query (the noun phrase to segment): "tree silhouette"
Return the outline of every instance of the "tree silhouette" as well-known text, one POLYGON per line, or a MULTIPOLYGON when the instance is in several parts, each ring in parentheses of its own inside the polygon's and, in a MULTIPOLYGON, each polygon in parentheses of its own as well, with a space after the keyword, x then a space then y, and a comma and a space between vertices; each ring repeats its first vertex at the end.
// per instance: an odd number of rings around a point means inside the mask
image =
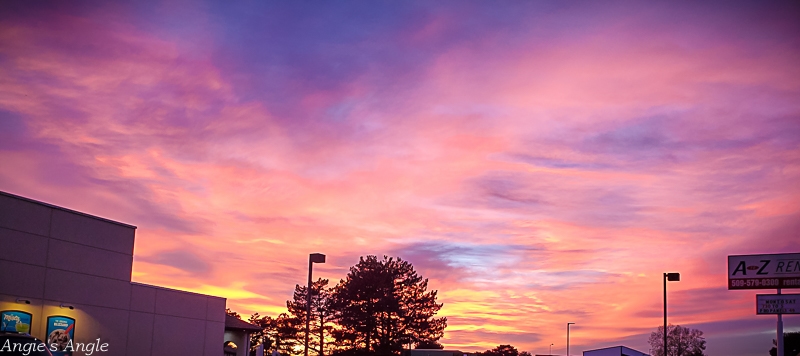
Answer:
POLYGON ((241 317, 238 313, 234 311, 229 308, 226 308, 225 313, 226 311, 226 315, 232 316, 235 317, 239 319, 241 319, 241 317))
POLYGON ((437 342, 438 341, 425 340, 421 340, 415 347, 415 349, 444 349, 444 346, 437 342))
POLYGON ((248 320, 248 322, 254 325, 260 326, 263 329, 261 330, 250 334, 250 339, 251 351, 255 350, 258 346, 263 344, 266 351, 271 348, 273 344, 271 339, 266 335, 264 324, 264 320, 269 317, 262 317, 257 313, 252 314, 248 320))
MULTIPOLYGON (((667 329, 667 337, 668 341, 667 356, 705 356, 704 352, 706 348, 706 342, 703 336, 703 332, 697 329, 690 329, 679 325, 675 326, 670 324, 667 329)), ((649 339, 649 343, 651 347, 650 353, 654 356, 660 356, 664 355, 663 350, 663 326, 659 326, 656 331, 652 332, 649 339)))
MULTIPOLYGON (((319 279, 312 283, 311 306, 311 310, 312 318, 310 322, 310 329, 309 350, 315 350, 321 356, 330 353, 336 349, 336 345, 325 343, 325 337, 330 336, 333 329, 334 316, 330 307, 331 301, 330 299, 331 291, 328 287, 329 280, 325 279, 319 279)), ((287 301, 287 308, 289 312, 297 321, 299 326, 303 328, 305 324, 307 311, 306 307, 307 301, 307 286, 296 285, 294 294, 292 300, 287 301)), ((299 337, 304 337, 304 328, 300 333, 299 337)))
POLYGON ((520 354, 518 350, 511 345, 500 345, 493 349, 488 350, 482 353, 483 356, 519 356, 520 354))
MULTIPOLYGON (((784 334, 784 356, 795 356, 800 355, 800 332, 789 332, 784 334)), ((776 345, 770 349, 769 354, 772 356, 777 356, 777 340, 773 339, 773 345, 776 345)))
POLYGON ((284 355, 291 355, 295 354, 295 347, 302 344, 298 342, 300 333, 300 326, 297 319, 292 317, 285 313, 282 313, 275 318, 269 316, 259 317, 257 313, 250 317, 250 323, 260 326, 263 331, 256 333, 256 337, 251 337, 251 342, 254 346, 258 342, 265 344, 265 349, 274 348, 284 355))
POLYGON ((427 291, 428 280, 418 275, 410 263, 399 258, 390 258, 386 256, 381 260, 374 256, 360 257, 359 263, 352 267, 346 277, 334 289, 331 306, 340 327, 332 333, 339 343, 351 349, 362 349, 382 355, 399 354, 406 345, 439 340, 443 335, 446 324, 446 318, 433 318, 443 305, 436 303, 437 291, 427 291))

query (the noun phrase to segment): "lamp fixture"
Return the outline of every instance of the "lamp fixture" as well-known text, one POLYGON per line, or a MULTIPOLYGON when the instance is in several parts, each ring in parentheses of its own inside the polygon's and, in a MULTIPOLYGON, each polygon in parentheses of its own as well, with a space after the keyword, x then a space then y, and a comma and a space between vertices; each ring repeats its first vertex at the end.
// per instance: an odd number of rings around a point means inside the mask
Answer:
POLYGON ((20 298, 16 298, 15 302, 25 304, 31 304, 31 301, 27 299, 20 298))
POLYGON ((67 308, 71 310, 74 310, 74 306, 73 305, 61 303, 60 306, 60 308, 67 308))

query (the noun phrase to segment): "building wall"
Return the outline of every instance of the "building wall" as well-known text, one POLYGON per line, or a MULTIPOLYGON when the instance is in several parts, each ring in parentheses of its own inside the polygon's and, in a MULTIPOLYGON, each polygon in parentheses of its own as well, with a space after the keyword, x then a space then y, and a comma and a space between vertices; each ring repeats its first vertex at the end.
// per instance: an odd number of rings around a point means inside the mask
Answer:
POLYGON ((0 310, 18 310, 31 313, 33 317, 30 334, 45 339, 47 316, 56 315, 67 316, 75 319, 75 342, 92 342, 99 338, 101 343, 108 343, 109 352, 98 355, 194 355, 217 356, 222 354, 225 313, 225 299, 131 282, 135 227, 65 209, 0 192, 0 310), (62 304, 71 305, 74 309, 61 307, 62 304), (17 299, 31 301, 27 305, 17 299))
POLYGON ((649 356, 649 355, 627 347, 623 346, 617 346, 613 347, 587 351, 582 352, 584 356, 649 356))
POLYGON ((629 356, 650 356, 647 354, 639 351, 623 346, 621 346, 621 351, 622 355, 629 356))
POLYGON ((620 347, 609 347, 611 348, 607 348, 589 351, 584 351, 583 354, 585 356, 621 356, 621 351, 620 347))

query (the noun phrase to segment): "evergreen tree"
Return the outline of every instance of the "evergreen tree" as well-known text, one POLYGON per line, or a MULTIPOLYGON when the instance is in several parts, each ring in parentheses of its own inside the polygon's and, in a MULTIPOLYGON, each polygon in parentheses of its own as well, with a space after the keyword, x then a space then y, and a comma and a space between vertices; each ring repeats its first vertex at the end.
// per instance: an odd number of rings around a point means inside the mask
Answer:
POLYGON ((381 260, 374 256, 361 257, 358 264, 350 268, 350 272, 334 289, 331 300, 331 308, 340 327, 332 333, 340 344, 352 349, 362 349, 382 355, 399 354, 406 345, 439 340, 443 335, 446 324, 446 318, 433 318, 443 305, 436 303, 437 291, 427 291, 428 280, 418 275, 410 263, 399 258, 390 258, 386 256, 381 260))
POLYGON ((241 319, 241 317, 238 313, 234 311, 229 308, 226 308, 225 313, 226 311, 226 315, 235 317, 239 319, 241 319))
MULTIPOLYGON (((789 355, 794 356, 800 355, 800 332, 789 332, 784 334, 784 355, 787 356, 789 355)), ((773 339, 773 345, 776 345, 770 349, 769 354, 772 356, 777 356, 777 340, 773 339)))
POLYGON ((267 336, 265 324, 269 323, 264 321, 266 321, 268 317, 261 317, 259 313, 255 313, 247 320, 252 324, 259 326, 263 329, 257 332, 251 333, 250 338, 251 352, 256 349, 260 345, 264 344, 264 349, 266 350, 270 349, 273 345, 271 339, 267 336))
POLYGON ((437 342, 438 341, 422 340, 415 347, 415 349, 444 349, 444 346, 437 342))
MULTIPOLYGON (((326 343, 326 337, 330 337, 333 329, 334 317, 330 307, 330 302, 331 289, 327 287, 329 282, 327 279, 320 279, 312 283, 311 306, 311 310, 312 318, 310 322, 310 327, 309 350, 315 350, 318 355, 322 356, 326 354, 330 355, 336 348, 335 343, 326 343)), ((287 308, 289 312, 297 321, 300 328, 298 337, 304 342, 306 317, 307 311, 306 307, 307 303, 307 286, 296 285, 294 294, 292 300, 287 301, 287 308)))
POLYGON ((482 356, 519 356, 520 354, 516 348, 511 345, 500 345, 495 348, 491 350, 488 350, 482 353, 482 356))
POLYGON ((265 350, 272 348, 277 349, 281 355, 291 355, 296 354, 295 349, 298 345, 303 345, 299 341, 300 329, 298 320, 285 313, 281 313, 278 317, 274 318, 269 316, 259 317, 257 313, 250 318, 250 322, 261 327, 263 332, 258 333, 257 340, 251 338, 251 342, 255 341, 262 342, 265 346, 265 350))

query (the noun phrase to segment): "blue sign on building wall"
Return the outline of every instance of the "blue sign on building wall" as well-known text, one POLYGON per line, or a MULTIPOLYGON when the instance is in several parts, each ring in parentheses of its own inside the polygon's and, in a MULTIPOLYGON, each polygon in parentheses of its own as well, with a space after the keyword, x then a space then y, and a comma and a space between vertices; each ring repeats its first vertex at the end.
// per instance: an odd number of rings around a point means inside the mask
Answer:
POLYGON ((31 329, 32 315, 26 312, 13 310, 9 310, 0 312, 0 331, 24 333, 29 334, 31 329))
POLYGON ((47 319, 47 343, 51 350, 54 356, 70 356, 74 347, 74 337, 75 319, 63 316, 49 316, 47 319))

